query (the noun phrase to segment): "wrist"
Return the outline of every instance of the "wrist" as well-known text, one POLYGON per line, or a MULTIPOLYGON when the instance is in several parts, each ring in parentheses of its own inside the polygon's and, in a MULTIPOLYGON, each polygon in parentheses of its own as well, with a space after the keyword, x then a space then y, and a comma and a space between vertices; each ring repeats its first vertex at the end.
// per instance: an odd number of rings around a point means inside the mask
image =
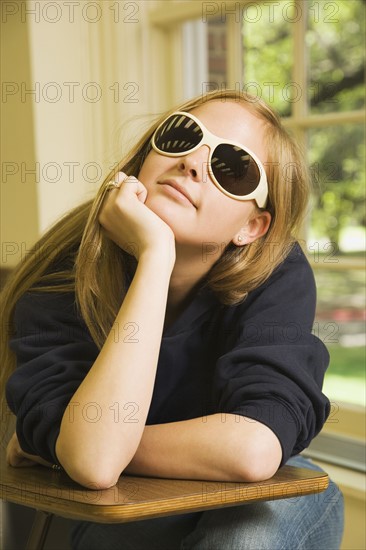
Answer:
POLYGON ((170 247, 167 246, 163 247, 156 247, 153 249, 147 249, 146 251, 142 252, 138 260, 138 266, 147 266, 155 267, 161 272, 166 272, 171 274, 175 263, 176 257, 175 247, 170 247))

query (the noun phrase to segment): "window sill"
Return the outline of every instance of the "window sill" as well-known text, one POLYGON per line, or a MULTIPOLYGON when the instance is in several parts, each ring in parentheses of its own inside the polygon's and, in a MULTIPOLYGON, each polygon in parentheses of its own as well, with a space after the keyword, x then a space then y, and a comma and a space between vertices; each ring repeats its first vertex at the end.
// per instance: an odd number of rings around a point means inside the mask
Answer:
POLYGON ((323 432, 316 437, 308 448, 302 454, 316 461, 320 461, 350 470, 365 473, 366 471, 365 448, 365 443, 359 439, 342 436, 334 433, 327 433, 323 432))
POLYGON ((366 441, 366 413, 365 408, 359 405, 341 402, 331 402, 331 412, 323 428, 322 433, 331 434, 335 434, 349 438, 356 439, 360 441, 366 441))

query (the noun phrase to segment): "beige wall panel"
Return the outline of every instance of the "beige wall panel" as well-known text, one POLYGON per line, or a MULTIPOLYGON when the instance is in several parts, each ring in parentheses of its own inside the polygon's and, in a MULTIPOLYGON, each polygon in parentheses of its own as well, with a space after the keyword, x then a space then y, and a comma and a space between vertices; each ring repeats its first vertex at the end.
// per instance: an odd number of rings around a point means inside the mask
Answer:
POLYGON ((20 19, 4 14, 1 27, 1 67, 2 91, 1 116, 2 120, 1 133, 1 253, 1 266, 10 268, 17 264, 37 238, 38 231, 37 185, 35 176, 26 173, 27 169, 32 169, 35 165, 35 149, 33 131, 33 104, 29 101, 25 101, 22 97, 22 92, 31 85, 30 63, 28 45, 28 32, 27 25, 21 23, 20 19))
MULTIPOLYGON (((26 243, 22 248, 26 248, 57 219, 75 205, 92 197, 108 171, 126 154, 128 148, 150 121, 154 108, 150 75, 153 70, 149 62, 150 40, 146 17, 147 10, 154 5, 147 2, 118 2, 104 1, 85 3, 44 3, 31 0, 19 3, 18 13, 9 14, 4 25, 4 42, 7 46, 9 62, 3 68, 3 79, 23 88, 23 96, 19 93, 9 97, 4 109, 4 139, 3 161, 24 162, 23 173, 37 167, 36 175, 26 174, 26 185, 20 186, 15 176, 3 185, 3 203, 6 207, 2 239, 6 242, 26 243), (22 230, 15 219, 15 212, 21 212, 22 230)), ((6 260, 14 265, 21 257, 7 252, 6 260)))
POLYGON ((32 99, 34 114, 34 128, 37 160, 40 166, 38 186, 39 218, 39 225, 41 233, 64 212, 81 201, 91 183, 100 178, 98 166, 93 164, 93 159, 88 149, 87 127, 84 123, 85 106, 100 95, 99 83, 92 83, 86 70, 87 38, 89 19, 96 17, 92 9, 84 13, 79 9, 70 12, 63 3, 59 5, 59 10, 48 8, 47 12, 41 7, 47 5, 37 2, 28 2, 29 9, 40 10, 39 17, 29 15, 27 19, 30 31, 30 49, 33 85, 37 93, 32 99))

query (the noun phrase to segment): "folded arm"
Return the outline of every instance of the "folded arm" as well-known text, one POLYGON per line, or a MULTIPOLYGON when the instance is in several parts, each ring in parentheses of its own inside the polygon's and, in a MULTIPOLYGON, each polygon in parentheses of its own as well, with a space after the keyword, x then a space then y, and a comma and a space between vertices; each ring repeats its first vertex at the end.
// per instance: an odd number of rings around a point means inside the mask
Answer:
MULTIPOLYGON (((279 441, 273 432, 266 426, 256 421, 235 414, 215 414, 189 420, 157 425, 145 426, 140 444, 134 457, 123 473, 134 475, 186 479, 197 479, 219 481, 245 481, 252 482, 271 478, 277 470, 281 461, 282 453, 279 441)), ((51 467, 51 464, 39 457, 25 453, 21 448, 15 433, 9 442, 7 450, 7 462, 14 467, 32 466, 38 464, 51 467)))
POLYGON ((127 474, 175 478, 232 481, 257 481, 270 478, 278 469, 282 456, 281 444, 275 434, 264 424, 242 416, 231 414, 214 414, 208 416, 177 422, 146 426, 135 456, 125 470, 127 474))

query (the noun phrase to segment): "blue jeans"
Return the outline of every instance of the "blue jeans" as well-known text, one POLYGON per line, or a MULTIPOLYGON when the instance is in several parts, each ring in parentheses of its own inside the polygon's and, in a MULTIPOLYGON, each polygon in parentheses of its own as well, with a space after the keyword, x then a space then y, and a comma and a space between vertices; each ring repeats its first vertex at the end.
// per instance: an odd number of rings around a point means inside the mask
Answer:
MULTIPOLYGON (((207 511, 121 524, 100 524, 84 522, 78 522, 73 529, 71 546, 73 550, 311 550, 338 550, 341 542, 343 530, 343 496, 337 486, 331 481, 327 490, 321 493, 301 497, 261 502, 207 511)), ((286 464, 318 470, 322 470, 309 460, 299 456, 290 459, 286 464)))

